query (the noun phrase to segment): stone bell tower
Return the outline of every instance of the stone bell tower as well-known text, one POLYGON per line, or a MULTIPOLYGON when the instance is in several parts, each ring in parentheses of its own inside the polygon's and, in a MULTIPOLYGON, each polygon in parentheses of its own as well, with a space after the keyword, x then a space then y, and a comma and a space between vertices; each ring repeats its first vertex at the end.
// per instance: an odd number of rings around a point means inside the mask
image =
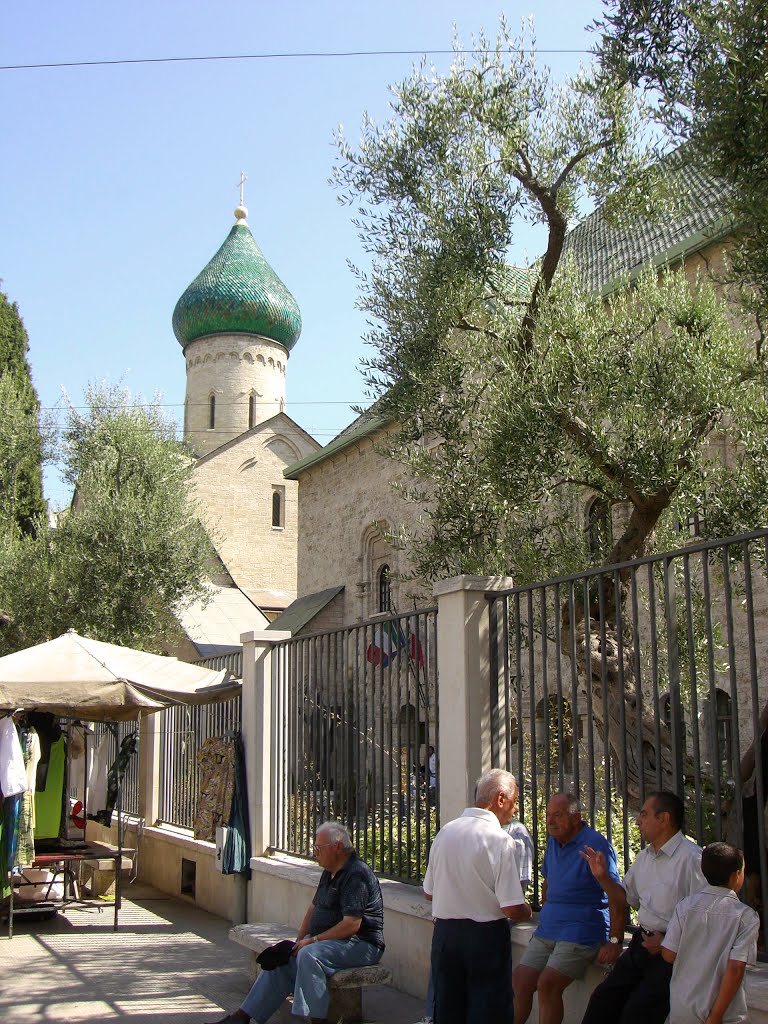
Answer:
POLYGON ((235 223, 221 247, 178 300, 173 315, 173 330, 184 351, 186 363, 186 389, 184 427, 185 440, 198 455, 205 455, 284 409, 287 359, 301 332, 301 318, 297 302, 266 261, 251 232, 242 201, 235 211, 235 223))

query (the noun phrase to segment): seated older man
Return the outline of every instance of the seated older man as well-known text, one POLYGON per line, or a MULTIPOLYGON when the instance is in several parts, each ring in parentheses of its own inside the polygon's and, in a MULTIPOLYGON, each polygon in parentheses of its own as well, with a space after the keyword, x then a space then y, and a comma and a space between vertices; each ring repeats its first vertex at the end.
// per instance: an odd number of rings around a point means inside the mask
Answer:
POLYGON ((292 1014, 323 1022, 329 1005, 328 977, 340 969, 378 964, 384 951, 383 928, 383 904, 378 880, 368 865, 361 861, 355 851, 346 828, 338 822, 326 822, 318 828, 314 848, 315 857, 323 871, 315 895, 304 916, 288 964, 260 974, 239 1009, 220 1020, 217 1024, 246 1024, 250 1020, 265 1024, 292 991, 293 995, 292 1014))
POLYGON ((532 937, 520 964, 513 973, 514 1005, 514 1024, 525 1024, 531 1011, 533 995, 537 992, 539 1003, 539 1024, 561 1024, 564 1014, 563 993, 573 980, 581 978, 592 961, 610 964, 617 960, 622 950, 626 904, 625 894, 618 872, 616 854, 606 839, 582 820, 578 799, 571 794, 557 793, 549 800, 546 810, 548 842, 542 868, 544 882, 539 926, 532 937), (595 878, 591 864, 600 855, 602 868, 600 881, 595 878))

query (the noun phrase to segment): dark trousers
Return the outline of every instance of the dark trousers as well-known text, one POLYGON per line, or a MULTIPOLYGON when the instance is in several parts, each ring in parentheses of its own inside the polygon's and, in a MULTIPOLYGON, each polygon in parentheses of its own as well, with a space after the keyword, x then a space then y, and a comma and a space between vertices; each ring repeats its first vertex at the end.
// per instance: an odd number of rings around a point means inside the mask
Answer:
POLYGON ((434 928, 431 959, 435 994, 435 1024, 509 1024, 512 1018, 511 955, 510 930, 506 919, 488 922, 477 922, 466 919, 437 919, 434 928))
POLYGON ((672 971, 672 965, 665 962, 660 954, 654 955, 648 953, 642 946, 642 935, 638 932, 633 937, 628 948, 618 960, 606 980, 595 989, 581 1024, 659 1024, 663 1024, 669 1012, 669 988, 672 971))

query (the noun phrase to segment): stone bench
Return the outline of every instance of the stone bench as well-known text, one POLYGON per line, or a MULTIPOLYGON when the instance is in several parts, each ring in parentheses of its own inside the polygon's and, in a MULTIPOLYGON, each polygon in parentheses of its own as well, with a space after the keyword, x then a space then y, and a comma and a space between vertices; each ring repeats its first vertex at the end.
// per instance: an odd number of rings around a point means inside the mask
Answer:
MULTIPOLYGON (((335 1024, 343 1020, 345 1024, 362 1021, 362 989, 371 986, 391 983, 391 970, 379 965, 341 969, 328 979, 330 998, 327 1020, 335 1024)), ((285 939, 295 940, 297 931, 284 924, 259 922, 235 926, 229 931, 229 939, 251 950, 251 980, 255 980, 260 970, 256 958, 266 948, 285 939)))
MULTIPOLYGON (((106 857, 84 861, 82 865, 83 875, 83 883, 88 890, 91 896, 114 895, 115 890, 116 858, 106 857)), ((135 851, 131 849, 122 849, 121 871, 127 871, 133 869, 133 857, 135 851)), ((109 851, 117 855, 118 847, 103 843, 99 845, 104 847, 109 851)))

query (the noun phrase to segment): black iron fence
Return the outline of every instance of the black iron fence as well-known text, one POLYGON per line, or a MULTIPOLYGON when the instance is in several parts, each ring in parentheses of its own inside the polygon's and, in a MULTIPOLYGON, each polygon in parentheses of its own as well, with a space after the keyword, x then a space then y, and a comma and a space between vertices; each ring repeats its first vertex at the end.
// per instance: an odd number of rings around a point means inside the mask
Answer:
POLYGON ((431 609, 383 618, 371 623, 278 642, 273 650, 272 739, 272 849, 310 858, 317 825, 330 818, 345 822, 361 856, 380 874, 418 884, 424 875, 429 847, 438 826, 436 787, 438 751, 436 610, 431 609))
POLYGON ((664 554, 488 595, 490 622, 492 761, 523 779, 522 813, 540 851, 546 843, 544 807, 551 793, 564 789, 580 792, 589 822, 610 837, 626 870, 640 844, 634 818, 647 792, 667 787, 684 796, 688 833, 701 844, 723 839, 744 848, 748 878, 742 897, 761 912, 765 935, 768 888, 764 816, 768 777, 768 583, 766 573, 768 530, 743 536, 693 544, 664 554))
POLYGON ((193 829, 199 793, 199 777, 197 756, 201 746, 208 738, 223 737, 241 730, 241 698, 238 696, 230 700, 204 705, 176 705, 161 711, 160 736, 160 801, 159 822, 193 829))

